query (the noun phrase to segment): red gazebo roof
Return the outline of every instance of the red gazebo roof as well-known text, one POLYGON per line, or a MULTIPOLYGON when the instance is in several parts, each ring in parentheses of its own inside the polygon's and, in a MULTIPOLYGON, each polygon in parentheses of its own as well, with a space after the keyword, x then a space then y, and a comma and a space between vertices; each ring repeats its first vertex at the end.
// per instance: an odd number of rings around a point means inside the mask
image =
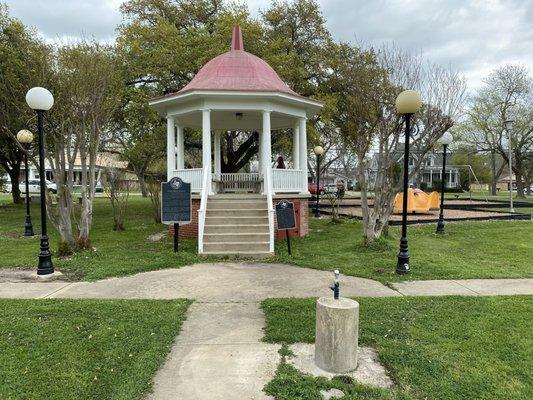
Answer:
POLYGON ((216 90, 239 91, 257 91, 280 92, 294 95, 298 95, 286 85, 272 68, 265 61, 258 57, 245 51, 243 46, 242 33, 240 27, 236 26, 233 30, 231 50, 214 58, 204 65, 191 81, 177 93, 187 92, 194 90, 216 90))

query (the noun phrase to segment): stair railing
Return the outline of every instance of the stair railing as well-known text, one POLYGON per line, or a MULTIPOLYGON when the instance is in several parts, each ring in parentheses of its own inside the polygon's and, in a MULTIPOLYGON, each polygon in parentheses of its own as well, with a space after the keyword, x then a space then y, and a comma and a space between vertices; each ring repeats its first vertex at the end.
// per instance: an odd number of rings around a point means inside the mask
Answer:
POLYGON ((198 250, 199 254, 203 254, 203 242, 205 222, 206 214, 207 202, 210 191, 211 179, 211 174, 210 167, 206 166, 203 170, 202 182, 201 197, 200 207, 198 211, 198 250))
POLYGON ((265 167, 265 173, 264 182, 265 190, 267 197, 268 212, 269 234, 269 250, 272 254, 274 251, 274 216, 273 197, 272 174, 272 170, 270 166, 265 167))

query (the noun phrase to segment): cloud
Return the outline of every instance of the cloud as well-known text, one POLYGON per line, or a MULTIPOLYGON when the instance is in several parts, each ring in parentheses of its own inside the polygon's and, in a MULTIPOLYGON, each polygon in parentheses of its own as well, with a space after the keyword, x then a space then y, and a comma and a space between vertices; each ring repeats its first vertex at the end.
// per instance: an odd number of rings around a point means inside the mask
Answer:
POLYGON ((55 40, 64 38, 84 36, 93 37, 99 40, 110 41, 115 37, 115 29, 121 21, 121 16, 119 12, 119 7, 122 2, 121 0, 7 0, 11 15, 21 20, 24 24, 35 27, 48 40, 55 40))
MULTIPOLYGON (((395 42, 399 46, 417 53, 422 52, 430 61, 444 65, 449 65, 466 76, 471 90, 480 87, 483 78, 495 67, 509 63, 520 63, 526 65, 533 74, 533 0, 405 0, 319 0, 329 28, 336 39, 378 46, 383 43, 395 42)), ((34 26, 49 40, 83 35, 110 42, 115 35, 115 29, 122 19, 118 9, 123 0, 7 0, 12 14, 28 25, 34 26)), ((248 0, 248 4, 253 16, 257 16, 260 9, 267 9, 270 0, 248 0)))

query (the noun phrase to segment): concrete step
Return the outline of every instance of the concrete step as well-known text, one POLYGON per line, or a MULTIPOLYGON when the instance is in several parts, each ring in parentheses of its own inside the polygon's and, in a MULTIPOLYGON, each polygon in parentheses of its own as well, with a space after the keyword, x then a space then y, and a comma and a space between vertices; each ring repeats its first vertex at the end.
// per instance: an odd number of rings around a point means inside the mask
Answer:
POLYGON ((242 251, 204 251, 202 254, 208 255, 223 256, 236 256, 246 258, 251 258, 255 259, 266 258, 270 257, 274 254, 267 251, 256 252, 242 251))
POLYGON ((259 199, 253 199, 239 200, 241 199, 231 200, 222 199, 220 200, 210 199, 207 204, 207 210, 222 209, 226 210, 235 209, 241 210, 244 209, 267 209, 267 205, 265 200, 259 199))
POLYGON ((255 193, 222 193, 214 195, 208 197, 208 201, 215 200, 228 200, 228 199, 232 200, 236 199, 243 200, 251 200, 256 199, 254 200, 261 199, 265 201, 266 201, 266 196, 259 194, 255 193))
POLYGON ((204 231, 204 238, 206 234, 225 233, 230 234, 237 233, 264 233, 269 234, 269 228, 268 224, 254 224, 248 225, 234 224, 208 225, 206 224, 204 231))
POLYGON ((265 232, 243 233, 204 233, 204 243, 232 242, 246 243, 251 242, 269 242, 269 232, 267 231, 265 232))
POLYGON ((248 252, 252 253, 269 252, 269 241, 261 241, 259 242, 248 242, 244 243, 238 242, 226 242, 204 243, 204 252, 229 252, 233 253, 238 252, 248 252))
POLYGON ((268 216, 267 212, 269 211, 265 208, 253 209, 242 208, 244 209, 211 209, 207 208, 206 218, 215 217, 261 217, 268 216))
POLYGON ((244 217, 236 216, 212 216, 208 215, 210 216, 206 216, 206 225, 250 225, 268 225, 268 216, 243 216, 244 217))

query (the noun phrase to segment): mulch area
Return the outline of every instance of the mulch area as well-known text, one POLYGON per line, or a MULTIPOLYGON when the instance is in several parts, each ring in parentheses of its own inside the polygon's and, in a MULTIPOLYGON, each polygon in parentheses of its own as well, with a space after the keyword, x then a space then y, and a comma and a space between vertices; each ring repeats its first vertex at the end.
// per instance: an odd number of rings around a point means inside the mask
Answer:
MULTIPOLYGON (((461 219, 465 219, 485 217, 508 215, 508 213, 503 213, 486 211, 470 210, 445 209, 444 214, 445 218, 461 219)), ((424 213, 408 214, 408 220, 431 220, 438 219, 439 211, 437 210, 424 213)), ((362 209, 359 207, 344 207, 339 209, 339 214, 354 217, 362 217, 362 209)), ((399 214, 393 214, 389 217, 391 221, 401 221, 403 215, 399 214)))

